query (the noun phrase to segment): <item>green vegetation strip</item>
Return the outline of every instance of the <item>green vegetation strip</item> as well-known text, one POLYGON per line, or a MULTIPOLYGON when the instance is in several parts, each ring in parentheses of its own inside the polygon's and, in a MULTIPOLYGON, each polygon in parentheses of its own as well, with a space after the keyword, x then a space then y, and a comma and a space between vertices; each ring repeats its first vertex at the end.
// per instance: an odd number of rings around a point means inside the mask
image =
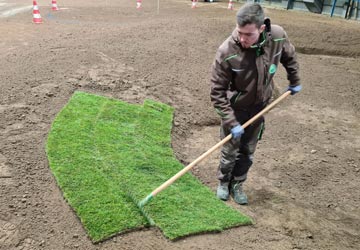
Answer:
MULTIPOLYGON (((91 239, 95 242, 101 241, 116 234, 150 225, 136 204, 149 194, 153 190, 182 169, 183 165, 175 159, 171 146, 171 129, 173 113, 173 108, 164 104, 148 100, 142 105, 136 105, 116 100, 77 91, 66 106, 58 115, 53 123, 47 142, 47 151, 50 167, 66 199, 81 220, 91 239)), ((234 226, 251 224, 251 219, 217 199, 212 191, 189 173, 186 174, 144 206, 145 214, 150 217, 169 239, 174 239, 188 235, 202 232, 219 231, 234 226)))

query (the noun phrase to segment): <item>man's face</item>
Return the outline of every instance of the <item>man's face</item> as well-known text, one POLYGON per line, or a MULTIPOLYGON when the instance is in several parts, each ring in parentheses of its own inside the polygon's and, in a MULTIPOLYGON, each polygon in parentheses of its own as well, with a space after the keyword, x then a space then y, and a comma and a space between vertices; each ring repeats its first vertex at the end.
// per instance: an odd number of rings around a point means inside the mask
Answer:
POLYGON ((256 24, 246 24, 245 26, 241 26, 237 25, 237 29, 239 40, 243 48, 250 48, 250 46, 254 45, 258 40, 260 35, 263 31, 265 29, 265 25, 263 25, 259 28, 257 28, 256 24))

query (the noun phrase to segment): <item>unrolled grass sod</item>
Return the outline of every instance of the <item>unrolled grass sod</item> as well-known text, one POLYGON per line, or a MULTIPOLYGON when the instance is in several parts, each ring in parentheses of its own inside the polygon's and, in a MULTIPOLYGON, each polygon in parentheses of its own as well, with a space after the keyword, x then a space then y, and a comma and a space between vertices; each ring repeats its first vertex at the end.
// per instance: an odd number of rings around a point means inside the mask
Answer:
MULTIPOLYGON (((149 222, 140 211, 136 203, 141 200, 157 187, 181 170, 184 166, 175 159, 171 146, 171 133, 173 113, 173 108, 162 103, 146 100, 143 105, 136 105, 117 100, 82 92, 75 92, 69 102, 57 116, 53 123, 49 134, 46 148, 50 167, 65 198, 79 217, 90 237, 95 242, 102 241, 116 234, 148 226, 149 222)), ((147 214, 170 240, 189 235, 203 232, 218 231, 234 226, 251 224, 251 219, 217 199, 212 191, 189 173, 187 173, 145 205, 144 209, 147 214)))

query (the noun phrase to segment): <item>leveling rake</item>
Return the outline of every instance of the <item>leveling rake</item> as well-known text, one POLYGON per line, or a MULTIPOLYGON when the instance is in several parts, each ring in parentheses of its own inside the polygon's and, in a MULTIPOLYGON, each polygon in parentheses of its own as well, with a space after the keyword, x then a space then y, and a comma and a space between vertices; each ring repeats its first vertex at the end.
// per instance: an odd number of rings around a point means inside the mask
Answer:
MULTIPOLYGON (((199 163, 212 153, 214 151, 226 143, 232 138, 232 134, 231 133, 207 151, 176 174, 154 190, 142 200, 140 202, 136 202, 135 198, 131 194, 130 197, 137 205, 141 212, 151 225, 155 224, 154 222, 147 214, 144 210, 144 206, 158 194, 169 186, 195 166, 195 165, 199 163)), ((284 99, 291 94, 291 91, 287 91, 284 93, 261 111, 246 122, 242 126, 244 129, 258 119, 263 115, 268 112, 280 102, 284 99)))

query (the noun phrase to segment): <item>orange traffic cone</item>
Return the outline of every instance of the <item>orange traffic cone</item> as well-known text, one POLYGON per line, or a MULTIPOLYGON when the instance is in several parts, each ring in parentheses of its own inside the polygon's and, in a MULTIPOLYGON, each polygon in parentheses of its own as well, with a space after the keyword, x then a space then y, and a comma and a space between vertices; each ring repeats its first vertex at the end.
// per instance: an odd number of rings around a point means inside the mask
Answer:
POLYGON ((229 0, 228 9, 230 10, 234 10, 234 7, 233 0, 229 0))
POLYGON ((36 0, 34 0, 33 3, 33 23, 37 24, 41 24, 42 22, 42 20, 39 10, 36 0))
POLYGON ((57 5, 57 1, 56 0, 52 0, 52 6, 51 10, 56 11, 60 10, 59 9, 57 5))
POLYGON ((137 4, 136 9, 141 9, 142 7, 142 0, 137 0, 137 4))
POLYGON ((197 6, 197 0, 192 0, 192 4, 191 8, 196 8, 197 6))

